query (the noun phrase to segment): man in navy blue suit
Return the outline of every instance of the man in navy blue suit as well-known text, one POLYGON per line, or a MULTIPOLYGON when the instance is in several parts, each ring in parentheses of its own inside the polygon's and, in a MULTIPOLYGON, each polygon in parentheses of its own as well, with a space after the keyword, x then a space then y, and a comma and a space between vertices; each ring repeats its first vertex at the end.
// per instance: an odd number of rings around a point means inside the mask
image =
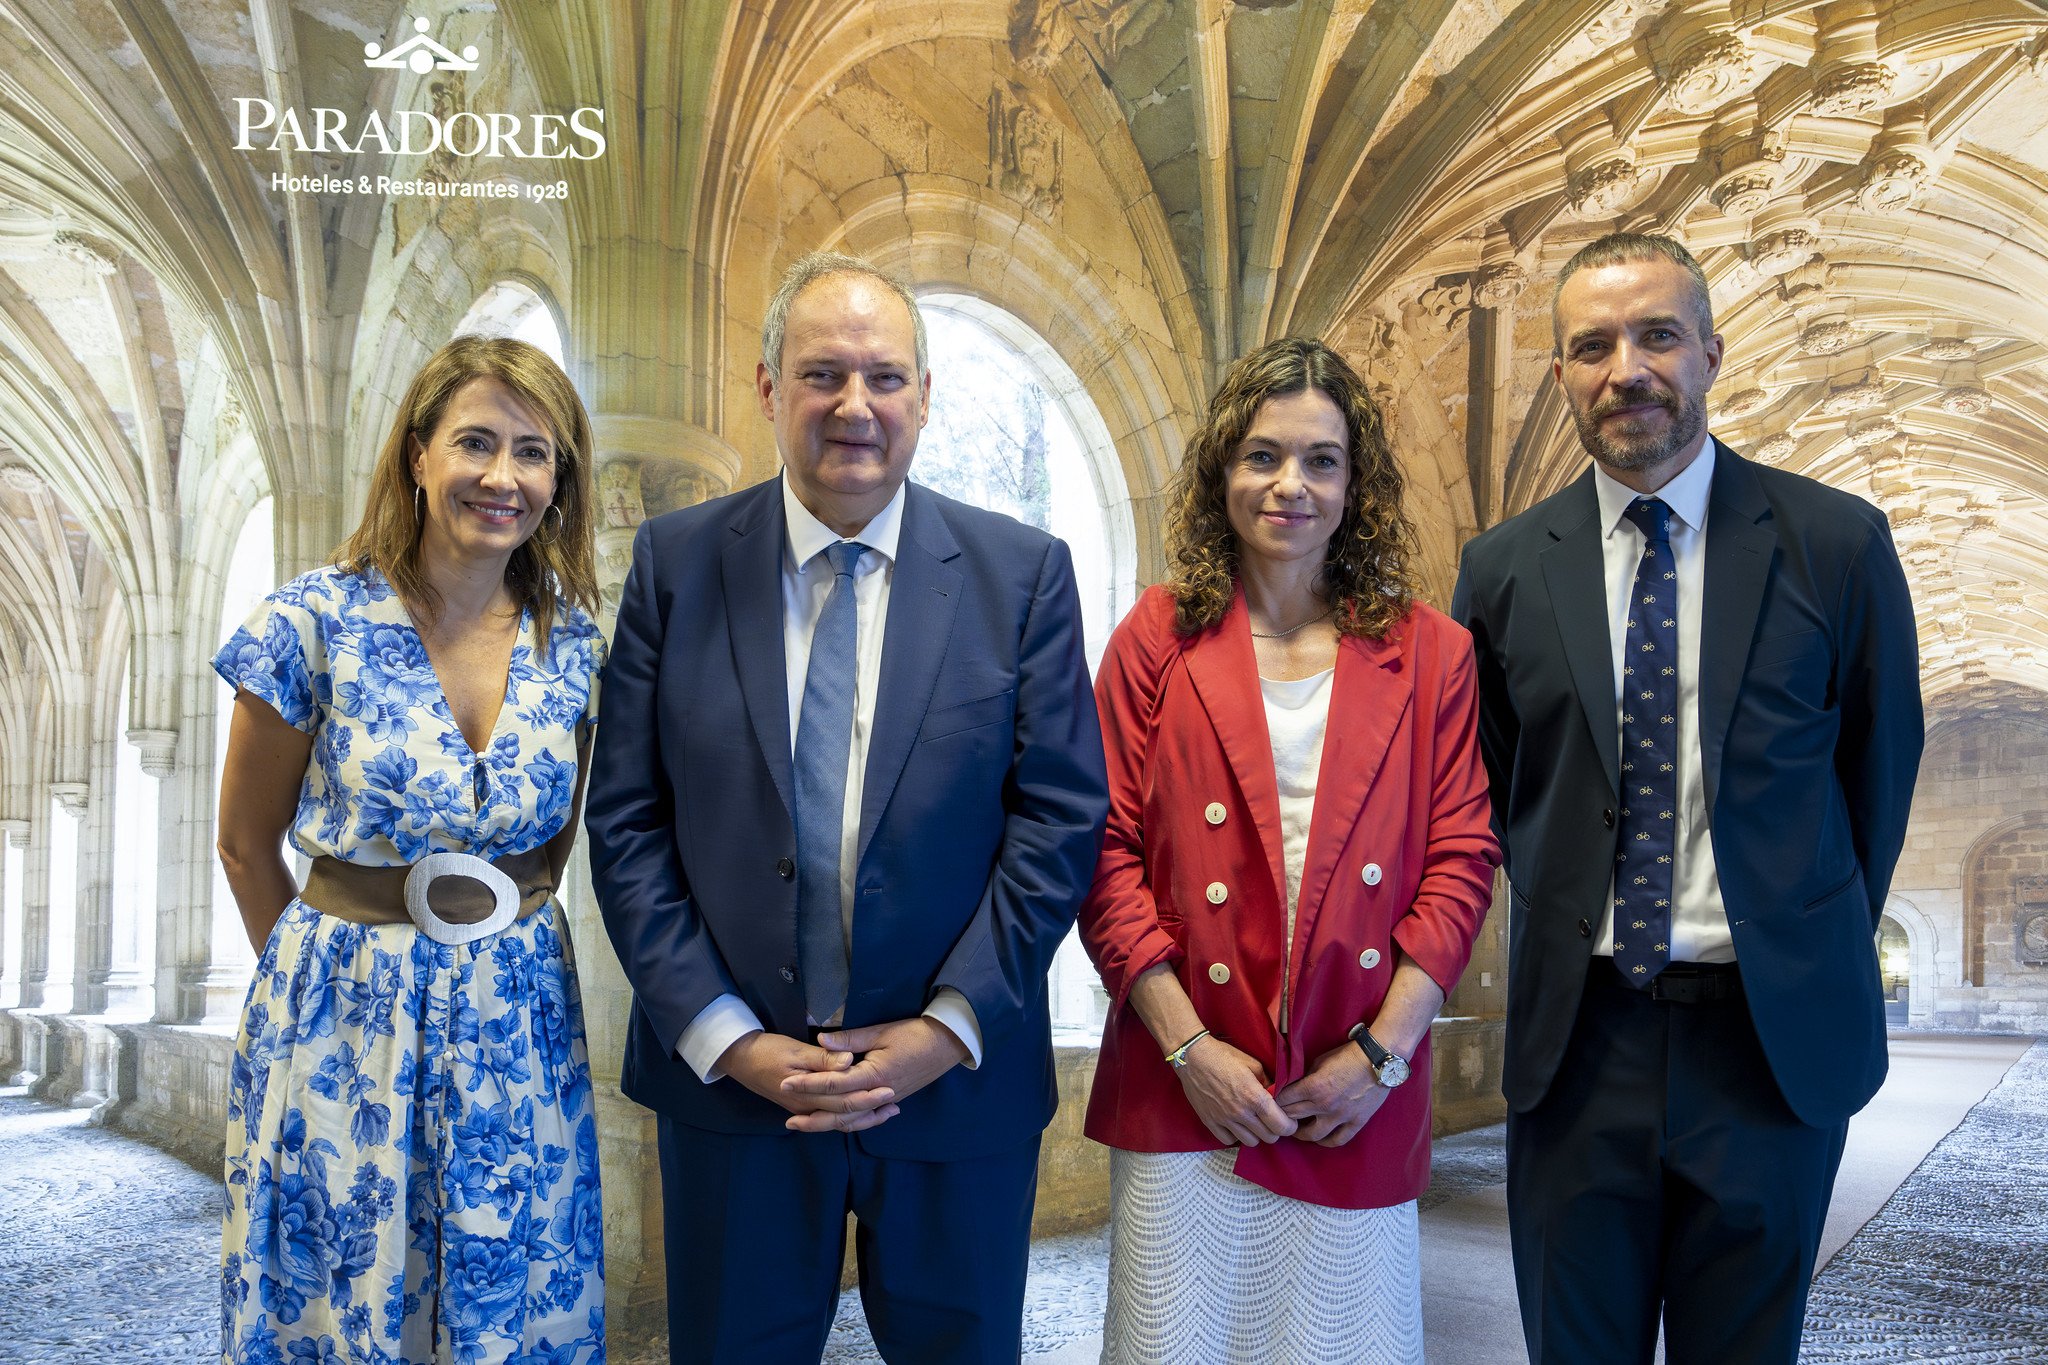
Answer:
POLYGON ((1807 478, 1750 463, 1707 433, 1704 400, 1723 359, 1704 277, 1685 247, 1666 237, 1614 234, 1578 252, 1559 276, 1553 370, 1594 466, 1564 490, 1474 539, 1465 549, 1453 614, 1473 632, 1481 692, 1480 733, 1513 892, 1506 1066, 1510 1232, 1526 1338, 1536 1362, 1649 1363, 1661 1324, 1672 1365, 1794 1362, 1812 1268, 1850 1116, 1876 1092, 1888 1065, 1874 933, 1903 840, 1923 738, 1913 608, 1884 517, 1864 501, 1807 478))
POLYGON ((1108 797, 1069 552, 1053 537, 906 482, 931 389, 922 322, 905 286, 856 258, 817 252, 792 266, 768 310, 756 386, 785 468, 780 479, 648 521, 638 531, 611 652, 587 806, 593 876, 609 933, 635 992, 623 1090, 659 1114, 672 1361, 771 1364, 819 1360, 835 1308, 848 1213, 854 1215, 862 1299, 878 1346, 891 1364, 1016 1361, 1039 1139, 1056 1105, 1045 975, 1091 879, 1108 797))

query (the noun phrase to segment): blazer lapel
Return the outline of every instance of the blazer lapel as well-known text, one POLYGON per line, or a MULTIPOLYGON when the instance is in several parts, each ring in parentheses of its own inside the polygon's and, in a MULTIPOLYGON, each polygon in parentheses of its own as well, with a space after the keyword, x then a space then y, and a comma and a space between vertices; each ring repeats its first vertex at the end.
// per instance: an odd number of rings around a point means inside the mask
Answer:
POLYGON ((863 857, 896 786, 928 710, 947 650, 964 585, 960 573, 947 562, 959 556, 961 549, 925 491, 914 485, 907 486, 902 528, 890 591, 875 709, 863 786, 858 857, 863 857))
POLYGON ((1306 949, 1345 843, 1387 758, 1391 742, 1411 704, 1413 685, 1409 670, 1404 665, 1400 626, 1379 641, 1344 637, 1339 646, 1302 881, 1290 973, 1296 981, 1303 978, 1306 949))
POLYGON ((1752 466, 1718 441, 1705 543, 1699 667, 1699 730, 1707 810, 1714 809, 1725 738, 1740 688, 1777 544, 1776 532, 1766 523, 1771 509, 1752 466))
MULTIPOLYGON (((1261 841, 1278 904, 1285 906, 1285 880, 1279 824, 1277 781, 1248 614, 1240 588, 1219 624, 1192 640, 1184 655, 1189 675, 1227 759, 1261 841)), ((1199 793, 1190 799, 1204 800, 1199 793)))
POLYGON ((781 586, 785 535, 780 509, 780 480, 761 485, 769 494, 753 499, 736 514, 730 526, 733 536, 722 553, 721 572, 729 638, 744 702, 768 770, 787 811, 793 811, 791 739, 788 718, 788 684, 783 646, 781 586))
POLYGON ((1549 531, 1556 541, 1539 555, 1565 658, 1594 744, 1611 787, 1618 791, 1619 749, 1612 643, 1609 630, 1598 501, 1590 468, 1573 485, 1553 516, 1549 531))

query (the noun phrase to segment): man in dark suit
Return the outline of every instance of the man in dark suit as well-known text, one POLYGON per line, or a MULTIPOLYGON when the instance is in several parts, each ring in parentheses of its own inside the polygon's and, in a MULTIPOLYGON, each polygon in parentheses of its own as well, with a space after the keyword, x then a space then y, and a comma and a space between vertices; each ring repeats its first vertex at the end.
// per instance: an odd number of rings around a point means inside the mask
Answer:
POLYGON ((1649 1362, 1661 1319, 1671 1362, 1794 1362, 1814 1258, 1849 1119, 1879 1087, 1888 1063, 1873 935, 1902 842, 1923 738, 1913 608, 1884 517, 1857 497, 1747 461, 1706 433, 1704 398, 1722 363, 1704 275, 1671 238, 1616 233, 1583 249, 1564 267, 1554 307, 1555 372, 1593 466, 1568 488, 1474 539, 1465 549, 1453 614, 1473 632, 1481 690, 1481 735, 1512 892, 1507 1060, 1509 1217, 1525 1333, 1536 1362, 1649 1362))
POLYGON ((1108 798, 1068 549, 1050 536, 905 482, 930 395, 922 324, 908 290, 862 261, 820 252, 792 266, 768 311, 757 388, 784 463, 782 478, 646 522, 638 531, 607 673, 587 811, 594 880, 609 932, 635 993, 623 1087, 659 1115, 672 1360, 770 1365, 819 1360, 834 1312, 848 1212, 854 1214, 863 1305, 889 1362, 1015 1362, 1039 1141, 1056 1101, 1045 974, 1091 878, 1108 798))

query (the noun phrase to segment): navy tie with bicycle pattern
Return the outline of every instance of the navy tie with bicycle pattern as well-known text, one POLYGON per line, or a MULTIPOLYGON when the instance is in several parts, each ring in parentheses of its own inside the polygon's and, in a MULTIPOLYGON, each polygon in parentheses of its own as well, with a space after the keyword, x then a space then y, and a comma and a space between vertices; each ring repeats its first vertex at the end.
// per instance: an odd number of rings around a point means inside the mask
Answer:
POLYGON ((1645 542, 1628 605, 1621 688, 1621 796, 1613 905, 1614 961, 1630 985, 1645 989, 1669 962, 1677 806, 1678 592, 1675 557, 1669 539, 1670 508, 1658 498, 1637 498, 1624 514, 1644 534, 1645 542))

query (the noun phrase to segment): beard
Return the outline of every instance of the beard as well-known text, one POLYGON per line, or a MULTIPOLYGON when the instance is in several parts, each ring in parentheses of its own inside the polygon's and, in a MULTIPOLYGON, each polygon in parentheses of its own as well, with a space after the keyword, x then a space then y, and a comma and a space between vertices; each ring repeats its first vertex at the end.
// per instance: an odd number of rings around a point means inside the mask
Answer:
POLYGON ((1599 464, 1613 471, 1636 471, 1654 467, 1691 449, 1699 440, 1705 426, 1704 394, 1679 394, 1642 388, 1619 390, 1586 410, 1573 406, 1573 419, 1583 447, 1599 464), (1661 437, 1652 435, 1634 421, 1624 420, 1617 431, 1602 426, 1604 419, 1621 410, 1653 403, 1671 414, 1667 430, 1661 437))

